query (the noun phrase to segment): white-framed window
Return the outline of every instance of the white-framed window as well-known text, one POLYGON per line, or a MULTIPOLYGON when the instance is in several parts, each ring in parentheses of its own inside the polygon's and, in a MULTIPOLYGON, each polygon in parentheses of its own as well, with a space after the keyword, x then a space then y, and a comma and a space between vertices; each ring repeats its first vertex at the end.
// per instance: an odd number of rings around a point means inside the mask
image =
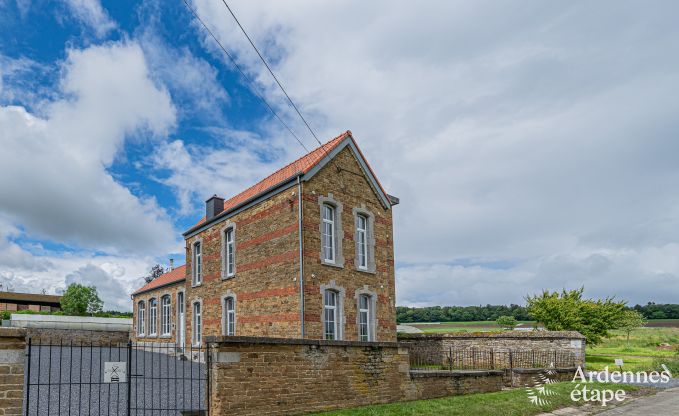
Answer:
POLYGON ((322 251, 324 260, 329 263, 334 263, 336 255, 335 238, 335 227, 336 213, 335 208, 329 204, 323 204, 322 207, 322 251))
POLYGON ((171 335, 171 299, 170 295, 165 295, 161 297, 161 335, 167 336, 171 335))
POLYGON ((154 336, 152 335, 157 335, 157 317, 158 319, 157 310, 157 302, 156 298, 151 298, 149 301, 149 335, 154 336))
POLYGON ((202 284, 202 246, 201 242, 197 242, 193 244, 192 272, 192 282, 193 286, 202 284))
POLYGON ((357 228, 356 232, 357 238, 356 245, 357 243, 357 255, 358 253, 357 264, 359 269, 368 270, 368 247, 367 242, 368 222, 368 218, 363 215, 357 215, 357 228))
POLYGON ((339 299, 339 294, 333 290, 325 290, 324 295, 324 339, 329 340, 335 340, 339 339, 339 315, 338 311, 339 299))
POLYGON ((200 302, 194 302, 192 311, 193 313, 192 344, 198 346, 201 344, 202 338, 202 316, 201 314, 202 310, 200 302))
POLYGON ((226 276, 229 277, 234 276, 235 272, 235 231, 233 227, 225 229, 224 235, 225 243, 224 249, 225 247, 225 266, 226 276))
POLYGON ((145 325, 146 305, 144 301, 140 301, 139 303, 138 301, 137 318, 137 332, 139 336, 141 336, 145 335, 145 325))
POLYGON ((235 335, 235 326, 236 318, 235 299, 232 295, 224 298, 223 302, 224 324, 224 335, 231 336, 235 335))
POLYGON ((363 294, 358 296, 358 329, 359 341, 374 341, 373 331, 371 327, 371 317, 373 313, 371 310, 371 303, 372 305, 371 296, 363 294))

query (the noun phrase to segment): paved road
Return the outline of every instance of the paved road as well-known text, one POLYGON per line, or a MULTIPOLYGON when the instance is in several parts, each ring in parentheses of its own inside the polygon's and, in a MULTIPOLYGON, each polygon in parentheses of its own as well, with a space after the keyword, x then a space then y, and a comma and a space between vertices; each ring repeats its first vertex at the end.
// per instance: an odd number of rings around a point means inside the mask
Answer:
POLYGON ((131 383, 103 383, 104 362, 111 361, 127 362, 128 347, 85 347, 33 346, 31 351, 29 393, 29 416, 56 415, 118 416, 127 415, 128 386, 131 399, 131 416, 140 415, 168 416, 181 414, 179 410, 205 409, 206 368, 204 364, 186 360, 182 361, 169 354, 132 349, 131 369, 134 376, 130 378, 131 383))
POLYGON ((635 416, 667 416, 679 414, 679 388, 673 388, 664 390, 653 396, 640 398, 626 405, 598 414, 598 416, 612 416, 616 415, 635 416))

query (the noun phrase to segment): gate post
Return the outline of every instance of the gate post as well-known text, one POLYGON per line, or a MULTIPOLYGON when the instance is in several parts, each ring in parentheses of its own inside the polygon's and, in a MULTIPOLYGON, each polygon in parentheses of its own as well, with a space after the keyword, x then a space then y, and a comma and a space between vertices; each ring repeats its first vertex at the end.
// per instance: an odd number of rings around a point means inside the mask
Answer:
POLYGON ((21 328, 4 327, 0 327, 0 395, 3 399, 0 402, 0 413, 7 415, 21 415, 23 410, 24 389, 26 384, 24 376, 24 365, 26 357, 26 330, 21 328))
POLYGON ((132 368, 131 364, 132 354, 132 342, 128 340, 127 347, 127 380, 126 378, 127 384, 127 411, 126 415, 131 416, 131 396, 132 374, 132 368))

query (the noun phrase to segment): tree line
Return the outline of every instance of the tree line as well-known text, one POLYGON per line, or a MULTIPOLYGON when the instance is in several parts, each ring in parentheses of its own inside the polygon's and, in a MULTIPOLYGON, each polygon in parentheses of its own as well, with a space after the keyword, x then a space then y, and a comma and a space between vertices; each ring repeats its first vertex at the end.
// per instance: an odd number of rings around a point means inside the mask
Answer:
MULTIPOLYGON (((459 306, 405 307, 401 306, 397 307, 397 322, 401 323, 424 322, 469 321, 494 321, 503 316, 512 316, 519 321, 533 320, 524 306, 512 304, 511 305, 459 306)), ((679 304, 658 304, 651 302, 645 305, 636 305, 630 308, 638 312, 647 319, 679 319, 679 304)))

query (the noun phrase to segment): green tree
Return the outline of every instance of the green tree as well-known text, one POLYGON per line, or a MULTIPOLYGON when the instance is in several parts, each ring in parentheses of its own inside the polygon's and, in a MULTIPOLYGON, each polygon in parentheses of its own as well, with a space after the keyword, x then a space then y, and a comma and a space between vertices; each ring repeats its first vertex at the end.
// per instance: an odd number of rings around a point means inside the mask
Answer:
POLYGON ((625 332, 627 336, 627 348, 629 348, 630 335, 632 331, 638 328, 642 327, 646 324, 646 320, 642 314, 634 310, 625 310, 623 313, 619 323, 619 328, 625 332))
POLYGON ((516 327, 518 323, 514 316, 507 315, 503 315, 499 317, 498 317, 496 321, 497 325, 498 325, 504 329, 512 330, 516 327))
POLYGON ((87 286, 75 283, 69 285, 61 299, 61 310, 67 315, 83 316, 86 315, 93 315, 102 311, 103 307, 103 303, 99 297, 95 286, 87 286))
POLYGON ((544 325, 547 330, 561 331, 568 330, 577 331, 586 337, 588 344, 597 345, 604 337, 608 337, 610 330, 618 328, 625 308, 625 301, 615 301, 612 297, 601 300, 583 299, 584 288, 574 290, 568 291, 564 289, 561 293, 546 290, 540 295, 526 297, 528 313, 536 320, 544 325))

